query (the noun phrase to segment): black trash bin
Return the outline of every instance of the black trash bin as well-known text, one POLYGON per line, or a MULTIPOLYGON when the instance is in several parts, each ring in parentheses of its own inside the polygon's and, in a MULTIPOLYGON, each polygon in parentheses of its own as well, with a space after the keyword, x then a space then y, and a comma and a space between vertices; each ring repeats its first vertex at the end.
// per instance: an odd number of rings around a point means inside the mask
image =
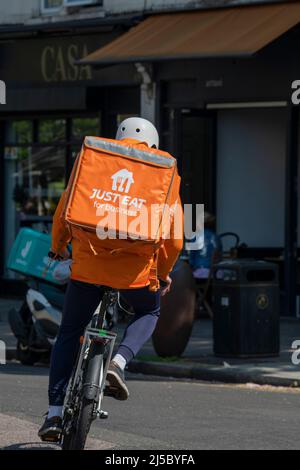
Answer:
POLYGON ((214 351, 216 356, 250 357, 277 356, 280 350, 279 295, 278 268, 276 264, 246 259, 233 260, 223 261, 215 265, 213 273, 213 307, 214 317, 213 321, 214 351))

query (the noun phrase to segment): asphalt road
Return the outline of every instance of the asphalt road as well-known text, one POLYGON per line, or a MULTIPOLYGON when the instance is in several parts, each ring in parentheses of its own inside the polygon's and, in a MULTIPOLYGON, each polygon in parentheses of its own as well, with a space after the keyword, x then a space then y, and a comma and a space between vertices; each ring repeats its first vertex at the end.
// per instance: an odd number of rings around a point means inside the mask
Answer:
MULTIPOLYGON (((299 449, 299 413, 300 392, 285 389, 265 388, 250 386, 232 386, 166 379, 162 378, 128 374, 128 383, 131 395, 127 402, 118 402, 111 398, 105 399, 103 408, 109 412, 109 420, 99 421, 93 424, 88 443, 89 449, 164 449, 168 450, 217 449, 299 449)), ((48 449, 59 450, 58 446, 41 444, 36 434, 47 406, 46 398, 48 368, 25 367, 15 363, 10 363, 5 366, 0 366, 0 449, 48 449)))

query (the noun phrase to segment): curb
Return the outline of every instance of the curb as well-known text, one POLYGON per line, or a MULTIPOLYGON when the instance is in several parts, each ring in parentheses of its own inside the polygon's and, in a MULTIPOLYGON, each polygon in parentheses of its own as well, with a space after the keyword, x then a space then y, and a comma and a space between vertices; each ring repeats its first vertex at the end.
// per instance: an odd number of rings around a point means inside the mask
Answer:
POLYGON ((226 383, 239 384, 253 383, 259 385, 266 385, 286 387, 300 388, 300 379, 295 378, 279 377, 266 375, 262 373, 252 372, 248 372, 239 367, 232 367, 228 368, 215 366, 208 364, 204 364, 200 366, 176 364, 164 364, 152 362, 148 362, 133 360, 128 367, 129 372, 141 373, 147 375, 152 375, 176 378, 185 378, 195 380, 226 383))
MULTIPOLYGON (((135 373, 140 373, 146 375, 152 375, 169 378, 174 378, 196 380, 212 382, 217 382, 231 384, 240 384, 253 383, 258 385, 282 387, 287 387, 300 388, 300 379, 292 378, 271 376, 255 372, 248 372, 239 367, 222 367, 209 364, 204 364, 200 366, 181 364, 160 363, 134 360, 129 364, 127 371, 135 373)), ((8 361, 16 359, 16 348, 7 348, 6 353, 6 360, 8 361)))

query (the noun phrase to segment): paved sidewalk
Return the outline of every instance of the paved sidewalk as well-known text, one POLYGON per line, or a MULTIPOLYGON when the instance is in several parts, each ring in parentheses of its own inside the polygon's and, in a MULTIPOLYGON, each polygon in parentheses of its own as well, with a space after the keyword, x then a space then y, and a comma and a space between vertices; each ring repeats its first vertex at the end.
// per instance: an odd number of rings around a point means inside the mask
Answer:
MULTIPOLYGON (((293 365, 291 361, 291 345, 294 339, 300 339, 300 321, 293 319, 281 319, 281 357, 265 359, 246 359, 216 358, 212 351, 212 322, 208 320, 196 320, 191 337, 183 356, 179 359, 173 358, 158 358, 153 348, 152 342, 148 341, 134 361, 129 366, 130 371, 147 374, 173 377, 225 382, 230 383, 246 383, 250 382, 262 385, 268 385, 300 387, 300 366, 293 365)), ((16 342, 14 337, 11 333, 7 321, 7 312, 14 306, 20 305, 19 301, 11 299, 0 299, 0 340, 5 340, 7 347, 7 359, 15 358, 15 348, 16 342)), ((124 323, 117 326, 118 338, 120 340, 125 327, 124 323)))
POLYGON ((157 358, 150 342, 146 345, 138 356, 139 361, 133 361, 130 367, 132 371, 152 374, 203 380, 231 383, 255 383, 261 385, 269 385, 289 387, 300 387, 300 366, 292 365, 291 358, 292 351, 291 346, 294 339, 300 339, 300 322, 292 320, 281 320, 281 352, 280 357, 259 359, 248 359, 218 358, 213 355, 212 332, 212 322, 208 320, 199 320, 195 322, 191 338, 182 358, 168 361, 157 358))

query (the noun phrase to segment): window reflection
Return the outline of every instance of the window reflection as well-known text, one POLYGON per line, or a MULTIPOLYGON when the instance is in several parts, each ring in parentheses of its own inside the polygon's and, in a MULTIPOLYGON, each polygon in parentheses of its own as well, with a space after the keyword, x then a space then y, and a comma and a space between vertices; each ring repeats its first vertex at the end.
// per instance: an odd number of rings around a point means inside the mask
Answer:
POLYGON ((96 117, 97 118, 74 118, 72 121, 72 137, 76 139, 82 139, 86 136, 99 136, 101 132, 100 129, 100 118, 96 117))
POLYGON ((13 144, 27 144, 32 141, 33 129, 33 125, 31 121, 22 120, 18 121, 14 121, 10 122, 7 126, 7 135, 6 140, 13 144))
POLYGON ((54 212, 64 187, 65 161, 65 155, 64 148, 58 148, 48 147, 38 148, 27 147, 23 148, 5 148, 5 158, 13 163, 13 170, 11 174, 13 181, 13 200, 17 211, 22 220, 27 215, 43 216, 52 215, 54 212))
POLYGON ((63 4, 63 0, 44 0, 43 6, 44 4, 44 9, 49 9, 58 8, 62 6, 63 4))
POLYGON ((39 124, 39 143, 46 143, 50 144, 56 142, 65 140, 66 134, 66 119, 55 119, 51 120, 47 119, 48 120, 41 120, 39 124))

